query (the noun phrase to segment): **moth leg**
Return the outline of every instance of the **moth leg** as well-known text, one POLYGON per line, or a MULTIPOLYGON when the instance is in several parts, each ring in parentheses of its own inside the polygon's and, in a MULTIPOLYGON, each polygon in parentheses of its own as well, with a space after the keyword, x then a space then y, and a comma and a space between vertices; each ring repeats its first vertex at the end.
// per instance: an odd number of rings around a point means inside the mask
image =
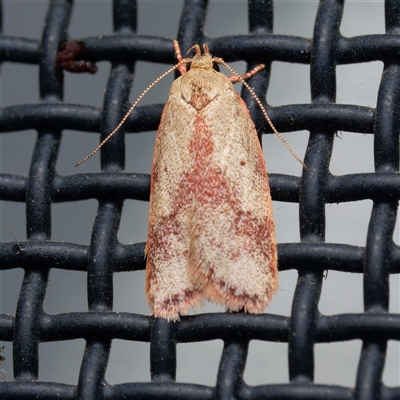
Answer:
MULTIPOLYGON (((264 64, 260 64, 254 68, 250 71, 244 74, 240 75, 240 79, 241 78, 244 80, 251 78, 253 76, 261 70, 264 69, 265 65, 264 64)), ((227 78, 233 83, 235 83, 240 82, 240 81, 238 77, 234 75, 230 76, 227 78)))
MULTIPOLYGON (((175 55, 179 64, 183 59, 178 41, 174 39, 173 43, 175 55)), ((179 66, 178 69, 181 75, 184 75, 187 71, 186 65, 184 64, 183 64, 179 66)))

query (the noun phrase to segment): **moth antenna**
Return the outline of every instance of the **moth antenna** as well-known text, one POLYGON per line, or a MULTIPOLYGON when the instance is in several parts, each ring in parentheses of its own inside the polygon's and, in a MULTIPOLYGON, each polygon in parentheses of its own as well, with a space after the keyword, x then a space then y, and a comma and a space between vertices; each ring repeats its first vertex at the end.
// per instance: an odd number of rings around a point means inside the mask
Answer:
POLYGON ((129 110, 122 119, 121 121, 113 131, 95 148, 93 152, 88 155, 74 166, 77 167, 89 159, 98 152, 103 145, 119 130, 129 116, 130 114, 147 92, 156 84, 162 79, 173 71, 181 66, 181 65, 191 61, 191 59, 182 59, 181 61, 169 69, 152 82, 140 95, 137 99, 132 105, 129 110))
POLYGON ((189 49, 186 54, 187 54, 193 49, 195 49, 195 52, 197 56, 200 56, 201 54, 201 50, 199 45, 197 44, 196 44, 191 47, 189 49))
POLYGON ((23 249, 19 242, 16 238, 12 232, 8 227, 3 221, 0 221, 1 223, 8 231, 14 239, 18 246, 20 251, 24 250, 23 249))
POLYGON ((298 157, 289 144, 278 131, 275 127, 270 118, 266 110, 261 101, 254 91, 237 72, 226 63, 223 59, 218 57, 214 57, 214 61, 219 63, 223 65, 243 84, 248 90, 259 106, 265 118, 270 126, 272 130, 285 145, 294 158, 300 163, 301 163, 304 169, 308 169, 302 160, 298 157))

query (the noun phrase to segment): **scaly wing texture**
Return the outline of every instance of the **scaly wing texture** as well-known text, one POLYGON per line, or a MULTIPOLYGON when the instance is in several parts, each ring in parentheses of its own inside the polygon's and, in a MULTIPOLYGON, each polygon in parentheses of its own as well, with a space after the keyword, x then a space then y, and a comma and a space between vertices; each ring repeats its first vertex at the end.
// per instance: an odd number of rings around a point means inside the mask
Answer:
POLYGON ((154 316, 177 320, 205 298, 224 305, 231 311, 243 310, 253 313, 261 313, 278 288, 277 256, 271 200, 267 176, 261 149, 255 128, 244 103, 234 90, 228 78, 210 68, 193 68, 172 84, 168 101, 163 113, 157 137, 153 164, 150 206, 149 232, 147 241, 146 294, 154 316))
MULTIPOLYGON (((149 226, 146 250, 147 261, 146 266, 146 286, 145 291, 153 314, 157 317, 161 317, 171 320, 179 320, 179 314, 186 315, 189 309, 201 303, 203 299, 202 289, 196 288, 189 279, 187 270, 190 239, 190 228, 189 224, 192 207, 192 189, 188 176, 194 165, 194 160, 191 153, 190 145, 193 141, 195 128, 194 124, 196 111, 180 97, 178 89, 177 97, 171 94, 163 112, 157 136, 152 171, 149 226)), ((172 84, 179 87, 180 77, 172 84)))
POLYGON ((207 107, 198 112, 195 119, 195 127, 192 148, 195 160, 192 180, 195 181, 195 191, 189 250, 189 273, 191 281, 200 289, 206 291, 206 296, 209 300, 225 305, 229 311, 243 310, 253 313, 261 313, 267 305, 278 288, 277 255, 272 206, 267 175, 260 145, 257 136, 256 130, 243 101, 233 90, 229 89, 224 91, 212 101, 212 107, 207 107))

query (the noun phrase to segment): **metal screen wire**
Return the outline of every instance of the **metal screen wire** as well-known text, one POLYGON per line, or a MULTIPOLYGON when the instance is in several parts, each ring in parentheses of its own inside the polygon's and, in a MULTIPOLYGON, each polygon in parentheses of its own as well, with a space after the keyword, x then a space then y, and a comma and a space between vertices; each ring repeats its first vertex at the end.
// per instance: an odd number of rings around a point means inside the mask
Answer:
POLYGON ((317 2, 249 1, 226 2, 216 1, 96 1, 2 2, 0 151, 0 232, 0 326, 1 366, 0 399, 118 399, 123 398, 170 399, 400 399, 399 343, 400 337, 399 296, 400 253, 397 207, 400 196, 399 157, 400 88, 400 1, 360 3, 333 0, 317 2), (167 77, 148 93, 117 136, 97 155, 77 169, 72 166, 91 151, 114 128, 130 105, 144 88, 175 62, 172 43, 177 38, 184 53, 195 43, 207 43, 212 53, 224 59, 240 73, 262 62, 268 67, 248 82, 266 103, 272 121, 309 168, 305 172, 270 130, 250 94, 236 86, 250 110, 261 139, 274 202, 279 257, 280 291, 263 315, 229 314, 222 308, 210 304, 175 323, 151 318, 143 291, 150 174, 156 128, 174 76, 167 77), (97 74, 62 72, 55 67, 58 44, 64 39, 84 41, 88 56, 98 66, 97 74))

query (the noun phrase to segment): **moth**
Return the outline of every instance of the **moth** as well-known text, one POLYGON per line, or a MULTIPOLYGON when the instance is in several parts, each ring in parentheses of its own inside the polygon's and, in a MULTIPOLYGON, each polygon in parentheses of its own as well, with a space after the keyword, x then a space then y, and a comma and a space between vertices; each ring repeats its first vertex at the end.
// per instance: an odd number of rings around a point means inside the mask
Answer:
POLYGON ((178 42, 173 41, 178 63, 154 81, 141 95, 115 130, 88 156, 77 165, 87 160, 116 132, 145 93, 169 72, 179 68, 182 75, 173 82, 161 119, 156 140, 151 178, 149 227, 146 248, 146 276, 145 293, 153 315, 172 321, 178 320, 181 315, 186 315, 191 308, 202 305, 205 300, 224 305, 228 311, 240 311, 261 314, 278 289, 277 251, 272 204, 266 167, 256 129, 245 104, 233 87, 232 82, 241 81, 252 94, 272 128, 297 159, 290 147, 273 126, 260 100, 244 80, 262 69, 262 65, 240 77, 221 58, 211 56, 207 44, 203 45, 203 55, 199 45, 194 45, 195 56, 184 60, 180 53, 178 42), (230 79, 216 69, 217 64, 224 64, 234 75, 230 79), (190 69, 186 69, 185 63, 190 63, 190 69))
POLYGON ((199 45, 194 45, 195 54, 191 61, 190 69, 173 82, 161 119, 156 141, 152 171, 148 238, 146 248, 146 295, 154 315, 171 320, 176 320, 190 309, 208 300, 225 306, 229 311, 262 312, 278 289, 277 253, 272 205, 265 163, 255 127, 246 105, 234 89, 230 80, 214 68, 216 61, 211 55, 206 44, 202 55, 199 45))

